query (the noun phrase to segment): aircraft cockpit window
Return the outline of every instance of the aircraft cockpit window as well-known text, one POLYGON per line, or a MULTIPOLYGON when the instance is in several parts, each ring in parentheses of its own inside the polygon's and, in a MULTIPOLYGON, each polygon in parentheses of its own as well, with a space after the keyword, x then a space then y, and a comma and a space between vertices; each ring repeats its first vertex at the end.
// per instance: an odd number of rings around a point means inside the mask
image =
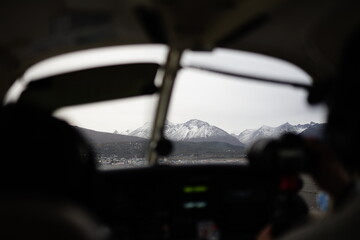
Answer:
MULTIPOLYGON (((325 111, 323 107, 312 107, 307 104, 307 92, 303 89, 287 85, 275 84, 271 82, 266 82, 266 79, 276 79, 280 82, 289 82, 297 84, 310 85, 311 79, 303 70, 285 61, 262 55, 240 51, 221 49, 216 49, 211 52, 199 52, 185 51, 181 61, 182 68, 178 73, 175 83, 166 122, 164 128, 164 136, 171 141, 173 146, 172 154, 159 159, 159 164, 214 164, 218 163, 241 164, 247 164, 246 152, 248 147, 258 139, 266 137, 275 138, 286 132, 293 132, 297 134, 317 134, 324 127, 325 117, 325 111), (254 76, 264 78, 265 82, 246 78, 246 76, 254 76), (244 77, 229 76, 220 72, 239 74, 244 77)), ((121 167, 141 166, 145 164, 147 146, 150 139, 158 94, 149 96, 135 97, 118 100, 63 108, 57 111, 55 115, 68 121, 73 125, 79 127, 95 146, 95 150, 98 157, 99 166, 103 169, 109 169, 121 167)), ((162 83, 157 82, 158 87, 162 83)))
POLYGON ((216 74, 201 72, 194 70, 183 70, 179 75, 175 86, 165 129, 165 136, 173 142, 174 150, 172 154, 161 161, 169 164, 232 163, 246 164, 246 149, 258 139, 268 137, 272 138, 277 137, 286 132, 293 132, 299 134, 313 134, 324 126, 325 114, 323 109, 318 107, 309 107, 306 102, 307 92, 287 86, 281 86, 268 83, 262 83, 246 80, 242 80, 221 76, 221 81, 216 74))
POLYGON ((80 131, 93 146, 99 169, 127 168, 146 165, 145 157, 153 119, 158 96, 157 92, 161 73, 158 69, 165 62, 168 49, 166 45, 156 44, 137 44, 135 45, 112 46, 78 51, 55 56, 37 63, 30 67, 8 92, 5 100, 7 104, 12 103, 33 105, 51 112, 55 111, 54 116, 65 120, 80 131), (145 123, 149 130, 142 136, 131 136, 133 130, 145 123))
POLYGON ((147 165, 145 158, 148 145, 156 102, 158 97, 155 93, 154 95, 150 95, 103 102, 62 108, 54 113, 55 116, 65 120, 77 128, 92 145, 97 161, 98 168, 102 170, 136 167, 142 167, 147 165), (145 124, 147 128, 145 132, 134 131, 139 125, 145 124))
POLYGON ((175 84, 165 127, 165 137, 172 141, 174 148, 173 153, 159 160, 163 164, 214 164, 218 163, 241 164, 247 164, 246 151, 257 140, 263 138, 276 138, 287 132, 298 134, 319 135, 324 127, 326 115, 324 106, 311 106, 307 103, 308 91, 290 85, 293 83, 305 86, 310 85, 311 79, 308 74, 296 66, 285 61, 261 55, 232 50, 217 49, 210 53, 186 52, 181 64, 188 67, 179 72, 175 84), (260 81, 245 78, 245 76, 255 76, 261 78, 266 78, 260 81), (277 79, 277 84, 270 82, 265 79, 277 79), (220 72, 227 72, 235 75, 225 75, 220 72), (235 77, 236 73, 241 75, 235 77))

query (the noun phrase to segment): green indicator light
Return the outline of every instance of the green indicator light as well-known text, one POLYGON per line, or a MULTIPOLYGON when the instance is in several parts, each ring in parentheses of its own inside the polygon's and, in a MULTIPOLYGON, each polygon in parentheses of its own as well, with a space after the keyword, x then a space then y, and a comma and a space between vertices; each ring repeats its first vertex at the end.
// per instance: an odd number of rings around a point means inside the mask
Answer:
POLYGON ((183 191, 186 193, 192 193, 193 191, 193 187, 187 186, 185 187, 184 187, 183 191))
POLYGON ((194 192, 207 192, 207 186, 197 186, 195 187, 194 188, 194 192))
POLYGON ((199 193, 206 192, 208 191, 208 187, 206 186, 185 186, 183 189, 184 193, 199 193))

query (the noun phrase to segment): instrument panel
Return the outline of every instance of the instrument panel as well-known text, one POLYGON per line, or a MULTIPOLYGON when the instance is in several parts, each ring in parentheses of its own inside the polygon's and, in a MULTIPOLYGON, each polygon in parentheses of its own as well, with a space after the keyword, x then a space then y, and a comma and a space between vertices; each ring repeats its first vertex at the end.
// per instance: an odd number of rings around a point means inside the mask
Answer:
POLYGON ((159 166, 146 168, 106 171, 101 173, 97 182, 98 186, 96 197, 99 214, 105 219, 118 239, 197 239, 208 240, 231 239, 252 239, 271 218, 273 206, 277 191, 278 180, 276 176, 255 172, 245 166, 233 165, 200 166, 159 166))

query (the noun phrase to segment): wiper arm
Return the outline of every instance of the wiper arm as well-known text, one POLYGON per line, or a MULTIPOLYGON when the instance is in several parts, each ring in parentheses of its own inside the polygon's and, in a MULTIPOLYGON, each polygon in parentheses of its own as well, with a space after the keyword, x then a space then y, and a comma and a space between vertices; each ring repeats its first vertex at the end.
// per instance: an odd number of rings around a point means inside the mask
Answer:
POLYGON ((204 71, 209 72, 225 75, 233 77, 258 81, 276 84, 293 86, 294 87, 309 90, 311 89, 311 85, 282 80, 270 78, 265 78, 257 76, 252 75, 242 74, 235 73, 218 70, 192 65, 186 67, 183 69, 188 68, 195 69, 204 71))

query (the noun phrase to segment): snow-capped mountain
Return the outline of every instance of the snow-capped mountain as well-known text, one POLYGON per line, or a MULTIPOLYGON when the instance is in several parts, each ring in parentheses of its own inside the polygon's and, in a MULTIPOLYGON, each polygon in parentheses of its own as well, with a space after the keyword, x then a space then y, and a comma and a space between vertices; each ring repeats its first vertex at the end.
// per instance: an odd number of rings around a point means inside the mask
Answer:
MULTIPOLYGON (((175 141, 207 142, 224 142, 235 145, 242 145, 239 140, 220 128, 213 126, 206 122, 197 119, 193 119, 184 123, 174 124, 168 121, 165 124, 165 136, 169 139, 175 141)), ((151 126, 148 122, 141 127, 131 132, 127 135, 140 137, 145 138, 150 138, 151 130, 151 126)))
POLYGON ((283 124, 277 127, 272 127, 264 125, 262 126, 258 129, 249 129, 245 130, 238 135, 232 135, 235 137, 241 142, 244 144, 248 145, 261 138, 276 138, 285 133, 291 132, 294 133, 298 134, 302 132, 311 127, 318 125, 318 123, 311 122, 308 124, 304 124, 292 125, 288 123, 283 124))
MULTIPOLYGON (((223 130, 204 121, 193 119, 183 123, 175 124, 168 121, 165 124, 165 136, 169 139, 175 141, 202 142, 223 142, 235 145, 249 145, 261 138, 276 138, 285 133, 290 132, 298 134, 308 129, 312 129, 317 126, 322 124, 311 122, 307 124, 303 124, 291 125, 289 122, 276 127, 272 127, 264 125, 257 129, 247 129, 238 134, 230 134, 223 130)), ((132 131, 128 130, 126 132, 122 132, 121 134, 149 139, 151 135, 151 129, 152 125, 148 122, 142 126, 132 131)))
POLYGON ((132 131, 130 131, 128 135, 131 136, 135 136, 143 138, 145 138, 149 139, 151 135, 151 128, 152 126, 150 122, 146 122, 143 126, 132 131))

